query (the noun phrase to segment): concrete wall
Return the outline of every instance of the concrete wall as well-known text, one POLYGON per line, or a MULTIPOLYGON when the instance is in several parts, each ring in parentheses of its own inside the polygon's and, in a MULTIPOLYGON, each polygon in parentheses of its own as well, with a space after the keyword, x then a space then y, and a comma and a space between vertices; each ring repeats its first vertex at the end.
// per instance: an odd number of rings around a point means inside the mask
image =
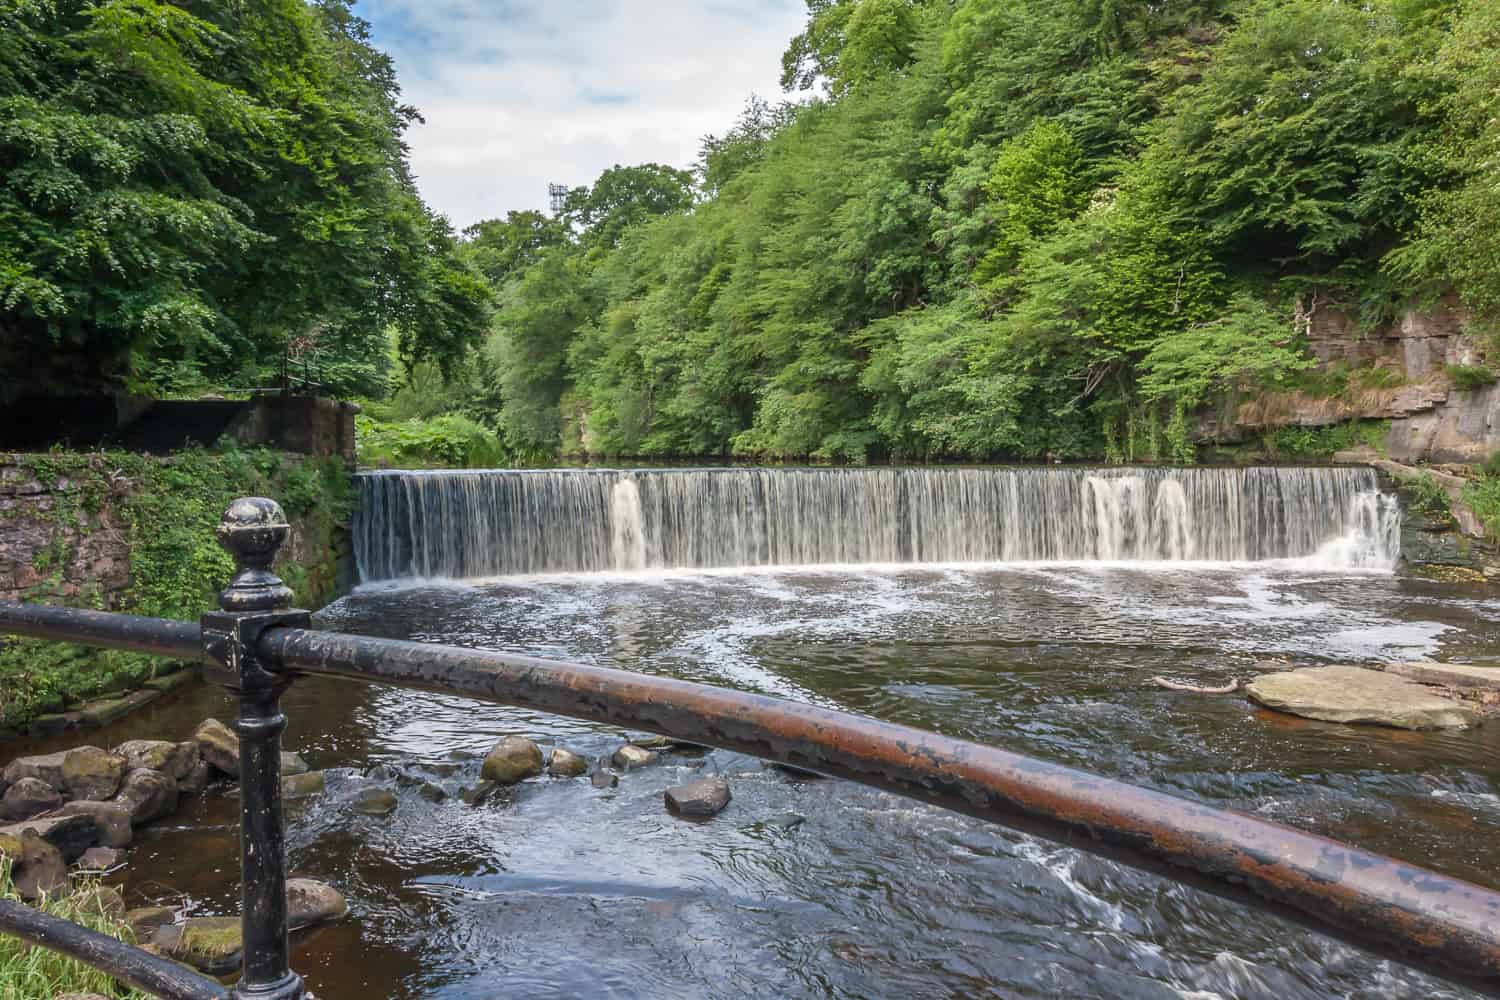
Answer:
POLYGON ((355 457, 354 419, 358 406, 320 397, 265 395, 244 399, 154 400, 137 397, 104 395, 67 397, 37 395, 0 402, 0 450, 41 451, 57 446, 78 450, 103 446, 150 454, 165 454, 189 445, 209 445, 226 435, 246 444, 319 457, 342 456, 352 469, 355 457))

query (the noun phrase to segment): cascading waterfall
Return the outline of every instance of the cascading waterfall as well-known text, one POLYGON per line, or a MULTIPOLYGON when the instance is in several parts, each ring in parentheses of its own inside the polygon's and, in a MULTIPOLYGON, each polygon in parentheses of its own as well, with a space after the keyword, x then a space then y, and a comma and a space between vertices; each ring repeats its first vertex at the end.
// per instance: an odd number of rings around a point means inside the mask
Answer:
POLYGON ((409 578, 468 578, 562 572, 792 565, 1084 561, 1248 561, 1303 558, 1329 568, 1390 569, 1399 555, 1400 510, 1394 498, 1380 493, 1374 472, 1363 468, 1105 469, 1013 468, 725 469, 379 472, 359 475, 360 508, 354 526, 356 559, 362 582, 409 578))

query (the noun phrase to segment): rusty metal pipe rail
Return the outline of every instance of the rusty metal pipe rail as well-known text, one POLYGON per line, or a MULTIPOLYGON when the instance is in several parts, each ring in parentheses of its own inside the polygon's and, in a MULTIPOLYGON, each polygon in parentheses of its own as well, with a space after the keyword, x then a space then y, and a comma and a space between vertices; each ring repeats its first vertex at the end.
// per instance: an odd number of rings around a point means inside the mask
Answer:
POLYGON ((125 650, 190 662, 207 662, 211 659, 204 652, 201 640, 201 625, 194 623, 43 605, 0 601, 0 633, 78 643, 95 647, 125 650))
POLYGON ((127 985, 170 1000, 227 1000, 231 992, 219 982, 109 936, 17 902, 0 900, 0 929, 33 945, 60 952, 94 967, 103 969, 127 985))
POLYGON ((736 751, 854 781, 1010 827, 1172 878, 1286 917, 1359 946, 1491 994, 1500 996, 1500 893, 1303 831, 988 746, 810 705, 651 675, 486 651, 306 630, 273 629, 259 637, 259 656, 291 669, 471 696, 596 722, 619 725, 736 751))

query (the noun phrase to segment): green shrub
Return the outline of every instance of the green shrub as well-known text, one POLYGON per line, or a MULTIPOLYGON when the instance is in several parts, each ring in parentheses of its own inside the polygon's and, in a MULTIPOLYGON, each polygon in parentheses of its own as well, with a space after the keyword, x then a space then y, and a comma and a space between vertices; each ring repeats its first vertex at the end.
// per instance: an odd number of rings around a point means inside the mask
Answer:
MULTIPOLYGON (((108 975, 46 948, 29 946, 17 938, 0 934, 0 1000, 30 1000, 76 993, 94 993, 119 1000, 150 1000, 147 994, 120 986, 108 975)), ((43 901, 39 907, 45 912, 134 944, 134 936, 127 923, 110 915, 92 892, 93 885, 85 884, 68 895, 43 901)), ((10 877, 10 861, 0 855, 0 899, 19 902, 10 877)))
POLYGON ((1475 514, 1481 522, 1488 537, 1492 539, 1500 539, 1500 476, 1487 474, 1467 484, 1463 493, 1463 501, 1475 514))
POLYGON ((1451 519, 1450 499, 1446 491, 1429 472, 1425 472, 1401 483, 1401 489, 1406 495, 1408 506, 1412 511, 1436 518, 1451 519))
POLYGON ((355 419, 358 461, 364 467, 405 468, 472 468, 495 467, 509 464, 506 450, 495 433, 481 424, 459 415, 450 414, 426 420, 415 419, 391 423, 382 423, 361 415, 355 419))
POLYGON ((1486 366, 1478 366, 1453 364, 1447 366, 1446 370, 1455 387, 1463 391, 1475 391, 1486 387, 1496 382, 1500 375, 1492 369, 1486 366))
POLYGON ((1265 436, 1265 448, 1274 458, 1324 459, 1331 458, 1334 453, 1363 445, 1383 453, 1385 440, 1389 427, 1388 421, 1356 421, 1320 427, 1303 427, 1289 426, 1276 429, 1265 436))
POLYGON ((1373 390, 1395 388, 1405 384, 1407 380, 1401 372, 1394 369, 1382 367, 1362 367, 1354 370, 1351 374, 1352 379, 1358 387, 1362 389, 1373 390))

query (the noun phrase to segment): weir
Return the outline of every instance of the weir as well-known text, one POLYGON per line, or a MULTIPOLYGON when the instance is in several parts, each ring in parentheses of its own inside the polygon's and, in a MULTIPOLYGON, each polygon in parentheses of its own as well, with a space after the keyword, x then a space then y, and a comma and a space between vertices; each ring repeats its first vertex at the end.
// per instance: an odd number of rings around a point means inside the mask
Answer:
POLYGON ((1400 509, 1394 497, 1382 492, 1372 469, 1346 467, 1161 468, 999 467, 895 467, 854 469, 760 468, 500 471, 387 471, 358 475, 359 509, 354 521, 354 547, 361 583, 414 578, 466 579, 527 574, 781 566, 1038 562, 1239 562, 1298 559, 1319 568, 1389 570, 1399 557, 1400 509))

